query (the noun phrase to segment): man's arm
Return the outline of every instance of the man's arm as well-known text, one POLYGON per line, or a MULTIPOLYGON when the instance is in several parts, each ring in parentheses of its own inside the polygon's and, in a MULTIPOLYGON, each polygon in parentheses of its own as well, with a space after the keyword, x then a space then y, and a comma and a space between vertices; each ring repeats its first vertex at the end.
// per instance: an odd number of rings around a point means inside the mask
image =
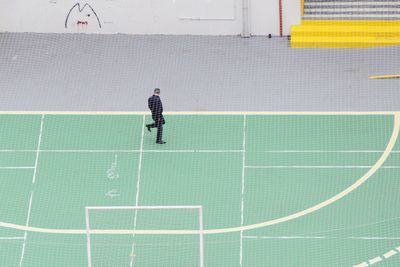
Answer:
POLYGON ((154 113, 156 118, 159 119, 161 118, 163 110, 162 103, 160 99, 161 98, 157 98, 156 100, 155 98, 154 105, 154 113))

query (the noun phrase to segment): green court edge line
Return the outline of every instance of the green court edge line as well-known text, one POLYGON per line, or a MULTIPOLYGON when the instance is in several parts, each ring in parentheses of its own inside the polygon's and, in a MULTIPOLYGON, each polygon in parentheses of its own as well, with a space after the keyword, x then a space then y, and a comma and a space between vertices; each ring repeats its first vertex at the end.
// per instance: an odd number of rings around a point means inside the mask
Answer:
MULTIPOLYGON (((393 115, 396 113, 400 112, 400 111, 357 111, 353 112, 349 111, 302 111, 298 112, 294 111, 285 111, 281 112, 269 111, 175 111, 171 111, 169 112, 164 112, 164 115, 393 115)), ((147 115, 151 112, 144 111, 0 111, 0 115, 67 115, 147 115)))
POLYGON ((392 135, 385 150, 381 156, 371 169, 353 184, 341 192, 330 198, 320 203, 309 208, 284 217, 279 218, 259 223, 237 227, 205 230, 202 231, 198 230, 129 230, 125 229, 119 230, 100 230, 92 229, 94 230, 80 229, 51 229, 27 226, 20 225, 4 222, 0 222, 0 227, 8 228, 30 232, 61 234, 80 234, 84 235, 91 234, 107 234, 124 235, 128 234, 165 235, 193 235, 214 234, 238 232, 260 228, 277 224, 295 219, 307 215, 331 204, 337 201, 350 193, 359 187, 371 177, 384 163, 391 153, 398 137, 400 126, 399 117, 400 113, 394 113, 394 122, 392 135))

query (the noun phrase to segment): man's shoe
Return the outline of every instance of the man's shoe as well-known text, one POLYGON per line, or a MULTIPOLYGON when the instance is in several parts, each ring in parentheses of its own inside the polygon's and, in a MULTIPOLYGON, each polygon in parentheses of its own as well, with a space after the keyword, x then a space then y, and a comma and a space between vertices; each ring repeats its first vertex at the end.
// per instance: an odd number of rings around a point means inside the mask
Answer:
POLYGON ((146 125, 148 131, 151 132, 150 125, 146 125))
POLYGON ((159 144, 166 144, 166 142, 165 141, 162 141, 158 142, 155 143, 159 144))

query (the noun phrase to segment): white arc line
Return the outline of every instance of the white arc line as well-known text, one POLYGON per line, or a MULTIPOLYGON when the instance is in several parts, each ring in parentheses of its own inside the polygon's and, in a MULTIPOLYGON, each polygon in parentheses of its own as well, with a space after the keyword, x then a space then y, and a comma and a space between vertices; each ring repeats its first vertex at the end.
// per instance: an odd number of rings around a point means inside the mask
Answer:
MULTIPOLYGON (((211 229, 202 231, 205 234, 215 234, 236 232, 250 230, 269 226, 285 222, 307 215, 323 208, 341 199, 359 187, 369 179, 384 163, 389 156, 396 142, 399 132, 400 125, 399 120, 399 113, 394 113, 393 131, 387 146, 385 150, 373 167, 369 170, 358 180, 353 184, 341 192, 326 200, 311 207, 287 216, 254 224, 243 226, 229 228, 211 229)), ((200 230, 134 230, 136 231, 128 230, 91 230, 90 234, 148 234, 152 235, 156 234, 173 235, 179 234, 188 235, 200 235, 200 230)), ((30 227, 4 222, 0 222, 0 227, 12 228, 13 229, 45 233, 72 234, 87 234, 86 229, 53 229, 34 227, 30 227)))

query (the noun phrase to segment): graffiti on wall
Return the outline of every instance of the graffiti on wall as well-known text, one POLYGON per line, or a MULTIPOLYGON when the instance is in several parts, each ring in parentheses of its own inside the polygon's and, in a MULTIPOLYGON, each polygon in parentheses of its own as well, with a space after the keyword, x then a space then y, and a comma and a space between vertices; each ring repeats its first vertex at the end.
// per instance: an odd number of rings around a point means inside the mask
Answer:
POLYGON ((98 28, 102 28, 101 23, 99 18, 92 6, 87 3, 85 3, 82 7, 80 3, 76 3, 69 11, 66 17, 65 22, 65 28, 76 27, 81 28, 79 27, 85 28, 89 26, 93 25, 98 28))

